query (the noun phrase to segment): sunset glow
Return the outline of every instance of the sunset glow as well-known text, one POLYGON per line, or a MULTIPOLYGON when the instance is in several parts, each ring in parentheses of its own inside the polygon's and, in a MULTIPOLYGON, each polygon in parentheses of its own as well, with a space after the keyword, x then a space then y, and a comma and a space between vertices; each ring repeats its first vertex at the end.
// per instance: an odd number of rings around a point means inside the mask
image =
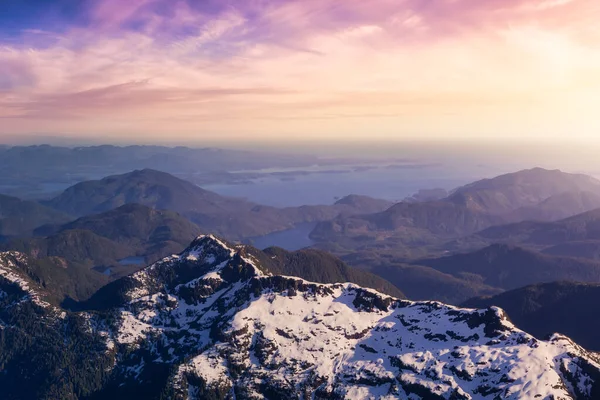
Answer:
POLYGON ((600 93, 600 3, 596 0, 320 0, 286 1, 100 0, 43 2, 27 0, 12 5, 0 18, 0 135, 50 134, 135 141, 138 134, 148 141, 189 141, 226 138, 289 139, 360 139, 521 138, 558 140, 562 138, 589 140, 600 137, 600 123, 597 115, 600 93))

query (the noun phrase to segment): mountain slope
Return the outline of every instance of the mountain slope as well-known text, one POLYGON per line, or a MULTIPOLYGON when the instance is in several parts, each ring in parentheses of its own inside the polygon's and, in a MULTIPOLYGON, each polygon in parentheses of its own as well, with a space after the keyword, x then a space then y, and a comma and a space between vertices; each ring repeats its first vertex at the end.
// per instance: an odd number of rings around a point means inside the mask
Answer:
POLYGON ((160 171, 145 169, 121 175, 112 176, 96 181, 82 182, 66 190, 60 195, 46 203, 53 208, 79 216, 100 213, 131 203, 140 204, 151 208, 168 210, 176 212, 187 218, 204 230, 214 232, 233 240, 259 236, 275 231, 289 229, 297 223, 319 221, 334 218, 341 213, 350 214, 380 211, 392 205, 386 201, 374 199, 363 196, 350 196, 333 205, 296 207, 283 209, 255 204, 241 199, 226 197, 203 189, 191 183, 160 171))
POLYGON ((0 246, 4 250, 21 252, 38 259, 49 257, 60 257, 70 261, 85 264, 90 268, 102 266, 109 266, 121 259, 134 255, 132 248, 120 244, 87 230, 67 230, 45 238, 19 239, 11 241, 0 246))
POLYGON ((267 269, 275 275, 297 276, 309 281, 323 283, 338 283, 351 282, 367 288, 371 288, 383 293, 399 298, 405 298, 404 294, 394 285, 380 277, 371 273, 347 266, 344 262, 328 253, 311 249, 289 252, 279 248, 269 248, 262 251, 267 257, 253 253, 267 269))
POLYGON ((519 223, 492 227, 476 234, 482 238, 496 240, 503 238, 517 242, 538 245, 554 245, 566 242, 575 241, 600 240, 600 209, 596 209, 554 222, 532 222, 528 221, 519 223))
POLYGON ((446 241, 454 237, 465 235, 502 222, 502 218, 470 210, 465 207, 441 201, 434 202, 406 203, 399 203, 382 212, 372 214, 351 216, 343 215, 329 221, 320 222, 309 236, 321 246, 332 250, 339 249, 350 251, 362 250, 366 248, 373 249, 384 249, 391 252, 397 252, 399 248, 418 248, 435 243, 446 241))
POLYGON ((49 206, 70 214, 80 216, 104 212, 131 203, 136 203, 159 209, 166 209, 178 212, 184 211, 191 212, 221 212, 240 203, 241 201, 223 197, 166 173, 154 170, 144 169, 121 175, 110 176, 98 181, 87 181, 74 185, 55 198, 47 202, 49 206))
POLYGON ((554 221, 566 218, 598 208, 600 205, 600 193, 585 191, 576 192, 567 192, 551 196, 535 206, 521 207, 512 212, 512 220, 523 220, 554 221))
POLYGON ((13 197, 7 196, 0 194, 0 237, 26 236, 31 234, 35 228, 45 224, 65 223, 71 220, 72 218, 61 212, 32 201, 26 201, 13 197))
POLYGON ((1 252, 0 257, 0 275, 11 276, 23 286, 30 288, 36 287, 36 293, 24 290, 38 298, 42 297, 52 304, 59 305, 67 298, 84 301, 109 281, 108 277, 90 270, 84 266, 66 261, 58 257, 49 257, 42 259, 35 259, 17 252, 1 252))
POLYGON ((173 241, 186 247, 191 240, 199 234, 199 228, 195 225, 176 213, 166 210, 159 210, 138 204, 128 204, 101 214, 83 217, 62 226, 59 231, 78 229, 91 231, 99 235, 124 244, 136 243, 140 241, 158 242, 163 241, 173 241))
POLYGON ((344 216, 318 224, 311 236, 322 247, 342 252, 368 248, 395 254, 398 247, 406 247, 403 251, 405 256, 411 257, 411 248, 417 251, 424 246, 440 246, 449 240, 466 236, 493 226, 533 219, 548 221, 568 217, 600 207, 600 181, 585 175, 572 174, 535 168, 476 182, 457 189, 446 198, 440 200, 416 202, 412 201, 399 203, 382 212, 366 215, 344 216))
MULTIPOLYGON (((115 272, 120 260, 132 257, 140 257, 148 263, 183 250, 201 231, 198 227, 186 219, 173 212, 153 209, 137 204, 127 204, 116 209, 95 215, 83 217, 63 225, 44 226, 36 230, 37 234, 45 233, 49 236, 13 240, 0 245, 2 249, 22 252, 37 258, 43 258, 52 256, 61 257, 72 262, 84 264, 91 268, 96 268, 102 271, 108 268, 115 272)), ((132 268, 119 268, 130 272, 132 268)))
POLYGON ((480 282, 461 278, 442 272, 430 267, 418 265, 398 264, 390 263, 392 264, 379 264, 367 270, 385 279, 395 285, 412 300, 435 300, 450 304, 459 304, 473 297, 492 295, 501 293, 502 289, 486 285, 480 282))
POLYGON ((514 244, 538 250, 548 254, 598 259, 600 254, 600 209, 595 209, 567 218, 552 222, 527 221, 504 225, 493 226, 468 237, 457 240, 449 244, 449 248, 460 248, 464 249, 481 247, 486 244, 497 243, 503 243, 514 244))
POLYGON ((471 299, 463 304, 468 307, 480 307, 499 306, 506 310, 512 321, 521 328, 535 335, 539 338, 543 338, 555 332, 559 332, 568 335, 582 345, 591 350, 600 351, 600 342, 597 334, 600 330, 600 285, 569 282, 555 282, 535 285, 506 292, 493 297, 471 299))
MULTIPOLYGON (((587 175, 565 173, 558 170, 547 170, 540 167, 499 176, 494 178, 481 180, 457 189, 449 196, 448 201, 465 206, 470 209, 493 214, 507 214, 521 208, 543 206, 548 213, 550 209, 565 209, 566 204, 572 204, 574 195, 585 193, 580 202, 574 203, 577 208, 587 203, 587 210, 600 206, 597 202, 600 198, 600 181, 587 175), (555 196, 559 196, 553 200, 548 200, 555 196)), ((571 216, 581 211, 581 209, 569 210, 571 216)))
POLYGON ((600 282, 600 263, 583 259, 545 255, 518 247, 507 245, 496 244, 475 252, 455 255, 434 259, 414 261, 418 265, 425 265, 440 271, 463 279, 472 280, 494 287, 509 290, 532 284, 562 280, 571 280, 585 282, 600 282))
POLYGON ((398 300, 351 284, 318 284, 291 277, 272 275, 245 247, 233 246, 211 236, 198 238, 186 251, 106 286, 85 304, 86 312, 64 312, 44 302, 44 289, 24 279, 18 267, 10 262, 0 266, 0 302, 1 334, 16 346, 0 341, 3 362, 0 366, 0 384, 6 398, 40 398, 126 399, 130 398, 163 399, 343 398, 482 399, 489 395, 509 399, 561 398, 586 400, 596 398, 600 392, 600 366, 594 356, 559 334, 548 341, 540 341, 515 328, 500 309, 470 310, 446 306, 440 303, 398 300))

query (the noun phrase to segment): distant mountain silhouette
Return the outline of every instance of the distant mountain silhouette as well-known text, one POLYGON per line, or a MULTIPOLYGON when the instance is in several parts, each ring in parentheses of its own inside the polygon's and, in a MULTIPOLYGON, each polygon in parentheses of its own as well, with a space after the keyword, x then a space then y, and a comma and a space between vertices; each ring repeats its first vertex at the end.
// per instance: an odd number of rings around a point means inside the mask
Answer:
POLYGON ((546 255, 514 246, 502 244, 496 244, 471 253, 460 254, 434 259, 414 261, 415 265, 425 265, 447 274, 464 279, 471 280, 493 287, 508 290, 519 288, 527 285, 562 280, 568 280, 600 283, 600 263, 589 260, 575 258, 546 255))
POLYGON ((600 262, 579 258, 549 255, 507 244, 494 244, 484 248, 471 252, 426 259, 404 259, 397 257, 382 255, 375 250, 352 253, 343 257, 349 265, 374 273, 397 286, 410 300, 435 300, 457 305, 473 297, 494 295, 528 285, 565 280, 569 280, 594 283, 600 283, 600 262))
POLYGON ((553 282, 529 286, 506 292, 493 297, 471 299, 464 303, 463 307, 478 308, 485 308, 491 306, 497 306, 503 308, 507 313, 509 317, 518 327, 531 333, 541 339, 556 332, 567 335, 589 350, 600 351, 600 298, 600 284, 564 282, 553 282))
POLYGON ((365 213, 377 212, 391 207, 393 203, 386 200, 372 198, 372 197, 361 195, 349 195, 342 198, 335 202, 335 206, 348 206, 354 209, 359 209, 365 213))
POLYGON ((444 189, 440 188, 433 189, 422 189, 417 192, 411 196, 404 199, 403 202, 420 202, 437 201, 448 197, 448 191, 444 189))
POLYGON ((600 259, 600 209, 596 209, 554 222, 525 221, 511 224, 493 226, 471 236, 458 240, 449 246, 464 249, 479 247, 488 243, 498 242, 518 245, 538 250, 546 254, 588 258, 593 259, 600 259))
MULTIPOLYGON (((595 208, 600 206, 600 181, 587 175, 565 173, 559 170, 548 170, 540 168, 531 169, 503 175, 490 179, 484 179, 456 189, 447 200, 456 204, 463 205, 470 209, 493 214, 508 215, 515 212, 515 210, 541 207, 547 210, 562 210, 570 215, 589 210, 581 210, 583 206, 595 208), (572 206, 574 202, 576 207, 565 211, 567 204, 572 206)), ((527 217, 524 215, 517 215, 513 218, 527 217)))
POLYGON ((196 185, 163 172, 149 169, 132 171, 126 174, 107 177, 97 181, 88 181, 77 184, 67 189, 61 194, 46 203, 51 207, 73 215, 81 216, 108 211, 126 204, 135 203, 159 209, 165 209, 178 212, 200 212, 209 213, 224 212, 244 202, 240 200, 223 197, 201 188, 196 185))
POLYGON ((174 211, 189 219, 206 231, 214 232, 231 239, 238 239, 263 235, 271 232, 290 228, 297 223, 327 220, 342 214, 366 213, 380 211, 392 205, 386 201, 374 199, 363 196, 352 196, 344 198, 334 205, 293 207, 283 209, 255 204, 242 199, 222 196, 203 189, 189 182, 160 171, 145 169, 121 175, 112 176, 96 181, 83 182, 69 188, 46 204, 60 211, 80 216, 103 212, 128 204, 134 203, 157 209, 174 211))
POLYGON ((553 222, 539 222, 525 221, 520 223, 491 227, 476 234, 483 238, 495 240, 502 239, 523 243, 527 243, 539 245, 554 245, 571 241, 596 240, 600 240, 600 209, 596 209, 561 220, 553 222))
POLYGON ((284 168, 293 167, 297 168, 322 162, 317 156, 291 153, 210 148, 190 148, 181 146, 173 147, 145 145, 123 146, 104 145, 76 147, 64 147, 45 145, 21 146, 0 147, 0 184, 7 194, 18 196, 46 197, 56 183, 57 190, 79 182, 97 178, 101 173, 105 176, 125 173, 129 171, 150 168, 176 174, 197 183, 238 182, 253 174, 242 173, 232 174, 227 171, 249 171, 277 167, 284 168))
POLYGON ((348 251, 367 246, 373 247, 384 246, 390 248, 401 244, 409 246, 421 246, 431 244, 440 244, 444 241, 469 235, 493 226, 533 219, 548 221, 566 217, 600 207, 600 181, 585 175, 570 174, 555 170, 551 171, 539 168, 535 168, 475 182, 452 191, 449 197, 441 200, 416 202, 412 201, 399 203, 382 212, 366 215, 340 216, 333 220, 319 223, 311 235, 314 240, 331 248, 339 247, 348 251))

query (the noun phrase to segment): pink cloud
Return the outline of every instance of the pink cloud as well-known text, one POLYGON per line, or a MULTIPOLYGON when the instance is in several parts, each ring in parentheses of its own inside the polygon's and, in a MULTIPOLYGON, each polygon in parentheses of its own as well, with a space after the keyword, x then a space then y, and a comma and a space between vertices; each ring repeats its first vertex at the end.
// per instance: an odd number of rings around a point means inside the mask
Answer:
POLYGON ((157 1, 155 0, 129 0, 125 1, 119 0, 96 0, 90 11, 90 15, 93 25, 106 29, 118 29, 123 23, 128 21, 137 16, 144 11, 144 8, 157 1))
POLYGON ((67 28, 58 35, 42 30, 25 31, 25 41, 0 44, 0 118, 11 118, 9 130, 30 130, 34 120, 52 120, 55 127, 75 126, 85 130, 85 121, 109 123, 106 116, 117 117, 131 125, 169 120, 193 127, 193 121, 216 121, 234 129, 245 129, 230 121, 273 120, 267 130, 283 129, 275 122, 285 120, 341 120, 350 115, 375 116, 420 115, 434 116, 447 111, 465 116, 483 107, 501 113, 520 113, 524 104, 545 104, 546 98, 554 99, 550 109, 559 110, 561 93, 568 90, 576 100, 583 104, 582 86, 597 85, 600 35, 595 17, 600 15, 600 3, 595 0, 445 0, 433 1, 411 0, 339 0, 199 2, 176 0, 169 3, 159 0, 97 0, 89 11, 89 25, 67 28))

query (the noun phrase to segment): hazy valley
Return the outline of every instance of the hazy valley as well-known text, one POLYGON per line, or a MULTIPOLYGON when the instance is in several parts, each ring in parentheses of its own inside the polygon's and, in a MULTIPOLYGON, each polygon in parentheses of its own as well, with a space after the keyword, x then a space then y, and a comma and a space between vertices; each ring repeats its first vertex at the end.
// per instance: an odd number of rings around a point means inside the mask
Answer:
POLYGON ((447 189, 422 189, 398 202, 348 193, 326 204, 277 207, 216 193, 167 172, 146 168, 77 183, 38 200, 23 200, 9 196, 0 197, 2 312, 0 319, 6 340, 4 384, 19 398, 16 370, 31 371, 34 361, 16 364, 41 348, 27 342, 45 343, 47 354, 64 353, 70 365, 82 365, 79 375, 61 375, 60 383, 46 380, 59 365, 42 363, 30 396, 53 398, 79 393, 77 398, 125 398, 133 393, 150 398, 293 398, 310 395, 314 398, 362 398, 384 396, 418 398, 526 398, 514 371, 540 351, 553 356, 537 366, 544 377, 531 395, 592 399, 597 394, 600 371, 594 353, 600 346, 584 320, 594 317, 600 282, 600 181, 588 176, 538 168, 519 171, 447 189), (457 355, 461 346, 502 355, 490 363, 457 355), (51 329, 67 329, 73 344, 59 344, 51 329), (323 357, 342 364, 345 372, 316 366, 323 357), (106 366, 100 375, 84 372, 91 361, 106 366), (444 378, 432 378, 436 362, 444 371, 444 378), (250 365, 241 358, 239 351, 251 353, 250 365), (510 346, 522 346, 517 355, 510 355, 510 346), (423 350, 433 358, 423 365, 423 350), (32 334, 22 330, 30 324, 36 328, 32 334), (457 354, 446 360, 446 347, 457 354), (480 312, 454 306, 477 307, 480 312), (264 381, 260 386, 252 383, 258 377, 264 381), (430 386, 439 379, 443 385, 430 386))
POLYGON ((597 111, 600 100, 600 0, 477 1, 473 0, 226 0, 6 0, 0 2, 0 400, 600 400, 600 124, 597 111))

